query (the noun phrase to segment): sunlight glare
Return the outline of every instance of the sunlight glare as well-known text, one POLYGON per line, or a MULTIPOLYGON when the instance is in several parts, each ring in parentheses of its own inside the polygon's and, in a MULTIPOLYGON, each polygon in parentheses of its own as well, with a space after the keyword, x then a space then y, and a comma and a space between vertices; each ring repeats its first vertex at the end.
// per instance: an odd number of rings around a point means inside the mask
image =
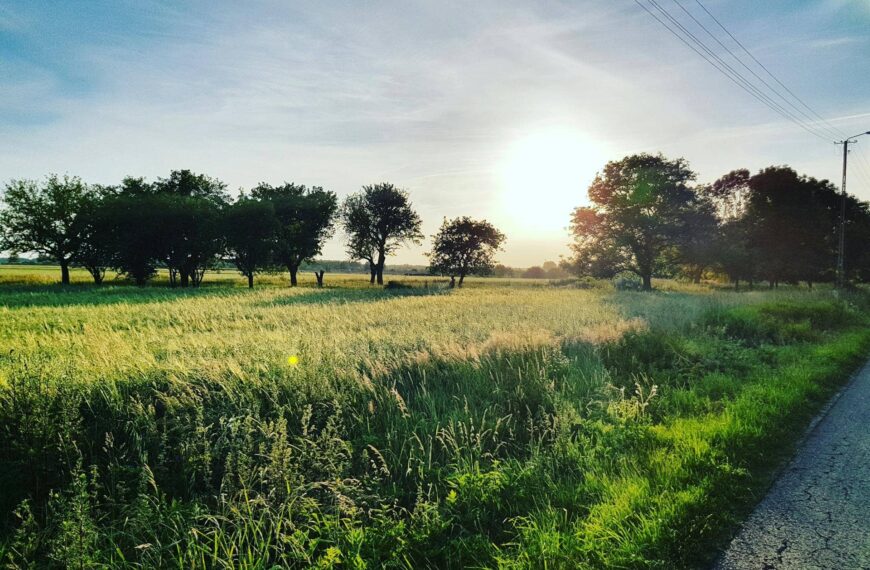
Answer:
POLYGON ((519 138, 509 147, 499 168, 501 209, 516 229, 528 235, 555 234, 561 235, 568 224, 571 212, 576 207, 588 203, 586 192, 597 171, 601 170, 607 161, 607 149, 581 132, 568 129, 550 129, 519 138))

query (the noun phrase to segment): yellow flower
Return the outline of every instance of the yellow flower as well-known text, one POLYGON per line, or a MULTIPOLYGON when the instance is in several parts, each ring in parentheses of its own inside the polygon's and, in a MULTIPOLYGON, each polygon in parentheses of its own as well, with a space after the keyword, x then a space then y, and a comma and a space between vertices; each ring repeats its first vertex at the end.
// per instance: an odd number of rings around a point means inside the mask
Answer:
POLYGON ((295 355, 292 355, 287 358, 287 363, 292 366, 294 366, 298 365, 299 361, 299 357, 295 355))

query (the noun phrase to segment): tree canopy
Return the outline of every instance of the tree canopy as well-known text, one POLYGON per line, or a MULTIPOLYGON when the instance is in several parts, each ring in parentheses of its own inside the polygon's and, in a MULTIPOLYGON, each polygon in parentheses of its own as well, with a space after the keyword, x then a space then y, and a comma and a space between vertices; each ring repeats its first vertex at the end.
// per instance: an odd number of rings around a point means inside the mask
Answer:
POLYGON ((572 267, 578 274, 609 277, 621 271, 632 271, 642 278, 644 289, 650 289, 652 276, 655 270, 664 263, 668 250, 679 245, 690 214, 697 206, 696 196, 688 184, 696 178, 684 159, 669 160, 661 155, 637 154, 607 164, 602 172, 597 175, 589 189, 590 206, 577 208, 572 216, 571 231, 574 237, 572 267))
POLYGON ((320 187, 308 187, 291 183, 275 186, 262 183, 251 191, 252 198, 269 202, 272 206, 278 224, 274 247, 274 260, 289 271, 291 286, 296 286, 298 269, 303 262, 309 261, 321 253, 324 242, 332 236, 335 218, 338 208, 337 198, 334 192, 327 191, 320 187))
POLYGON ((62 284, 70 284, 69 265, 80 251, 88 230, 83 214, 91 208, 95 199, 94 190, 77 177, 50 175, 42 182, 26 180, 13 180, 6 184, 3 196, 5 207, 0 213, 0 249, 37 253, 57 261, 61 267, 62 284))
POLYGON ((444 220, 437 234, 433 236, 432 250, 429 255, 431 271, 459 277, 458 286, 462 286, 465 277, 470 274, 488 274, 495 265, 495 255, 505 241, 505 235, 486 220, 475 220, 468 217, 460 217, 452 220, 444 220))
POLYGON ((241 274, 247 278, 249 288, 253 288, 255 274, 268 268, 272 263, 275 247, 275 241, 282 227, 275 213, 274 205, 269 201, 242 196, 238 201, 229 207, 223 220, 224 232, 227 254, 241 274))
POLYGON ((348 196, 343 203, 341 211, 341 218, 346 237, 346 248, 350 258, 367 261, 371 270, 371 283, 383 284, 383 274, 386 257, 407 243, 420 244, 423 237, 421 230, 421 219, 412 206, 407 192, 396 187, 392 184, 384 182, 379 184, 363 186, 361 191, 348 196))

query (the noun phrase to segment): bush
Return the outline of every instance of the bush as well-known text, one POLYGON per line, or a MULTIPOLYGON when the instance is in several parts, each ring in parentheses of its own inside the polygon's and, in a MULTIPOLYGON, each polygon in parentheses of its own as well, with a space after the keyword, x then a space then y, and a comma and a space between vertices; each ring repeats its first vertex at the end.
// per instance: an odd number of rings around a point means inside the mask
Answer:
POLYGON ((643 282, 636 274, 629 272, 622 272, 613 277, 612 283, 615 289, 622 291, 641 291, 643 288, 643 282))

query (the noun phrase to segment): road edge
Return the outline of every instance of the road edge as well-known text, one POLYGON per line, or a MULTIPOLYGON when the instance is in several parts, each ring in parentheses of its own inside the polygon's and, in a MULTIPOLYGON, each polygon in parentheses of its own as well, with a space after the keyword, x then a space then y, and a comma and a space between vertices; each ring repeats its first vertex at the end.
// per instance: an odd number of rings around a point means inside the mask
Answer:
POLYGON ((772 471, 769 482, 759 500, 741 523, 737 526, 724 547, 719 551, 709 567, 709 570, 718 570, 725 554, 730 548, 733 542, 740 534, 745 524, 763 501, 788 466, 792 464, 795 458, 806 445, 809 438, 840 398, 857 380, 864 370, 870 368, 870 354, 866 354, 863 363, 856 367, 845 382, 831 395, 804 429, 800 436, 795 442, 791 453, 772 471))

